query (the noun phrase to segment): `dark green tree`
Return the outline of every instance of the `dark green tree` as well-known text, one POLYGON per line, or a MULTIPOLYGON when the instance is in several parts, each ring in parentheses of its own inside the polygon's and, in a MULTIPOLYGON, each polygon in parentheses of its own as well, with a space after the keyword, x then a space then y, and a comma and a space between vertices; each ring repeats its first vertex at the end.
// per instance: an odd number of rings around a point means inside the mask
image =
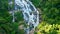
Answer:
POLYGON ((46 23, 56 24, 56 23, 60 24, 60 14, 59 16, 60 12, 60 0, 31 0, 34 5, 42 10, 42 20, 48 22, 46 23), (36 6, 37 5, 39 6, 36 6))
POLYGON ((21 34, 19 33, 23 34, 24 31, 22 32, 21 33, 22 29, 21 31, 18 29, 19 23, 14 22, 13 24, 12 19, 12 15, 9 13, 8 8, 8 0, 0 0, 0 34, 21 34))

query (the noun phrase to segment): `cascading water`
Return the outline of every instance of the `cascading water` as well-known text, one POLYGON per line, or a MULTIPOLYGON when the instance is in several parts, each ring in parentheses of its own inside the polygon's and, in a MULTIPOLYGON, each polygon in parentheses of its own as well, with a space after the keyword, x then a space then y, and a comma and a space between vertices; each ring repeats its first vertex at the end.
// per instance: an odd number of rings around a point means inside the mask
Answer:
POLYGON ((8 7, 9 13, 11 13, 13 17, 12 22, 15 22, 14 11, 14 7, 12 7, 12 6, 14 2, 12 0, 8 0, 9 4, 8 2, 9 6, 8 7))
MULTIPOLYGON (((29 31, 32 30, 32 26, 34 29, 39 23, 39 12, 38 11, 32 3, 28 0, 13 0, 15 1, 14 5, 15 3, 15 10, 20 9, 22 12, 24 19, 26 23, 26 24, 30 25, 26 28, 23 29, 26 31, 26 34, 29 34, 29 31)), ((14 12, 13 14, 13 21, 14 19, 14 12)))

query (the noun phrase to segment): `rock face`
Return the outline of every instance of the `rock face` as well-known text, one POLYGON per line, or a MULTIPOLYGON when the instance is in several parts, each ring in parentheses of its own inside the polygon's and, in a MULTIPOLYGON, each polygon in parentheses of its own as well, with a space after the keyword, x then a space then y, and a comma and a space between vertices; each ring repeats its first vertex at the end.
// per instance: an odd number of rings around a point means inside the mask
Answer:
POLYGON ((30 34, 34 34, 34 29, 33 29, 28 33, 30 34))
POLYGON ((24 27, 24 25, 20 25, 19 28, 19 29, 23 29, 24 27))

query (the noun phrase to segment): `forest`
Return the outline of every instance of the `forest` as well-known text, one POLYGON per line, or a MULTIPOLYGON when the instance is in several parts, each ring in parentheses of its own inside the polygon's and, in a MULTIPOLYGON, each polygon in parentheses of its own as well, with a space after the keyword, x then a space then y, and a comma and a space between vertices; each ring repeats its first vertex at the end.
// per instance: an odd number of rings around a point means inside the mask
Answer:
MULTIPOLYGON (((39 12, 39 23, 37 27, 35 28, 34 33, 35 34, 60 34, 60 0, 28 0, 31 1, 36 8, 39 12)), ((25 32, 23 28, 29 26, 25 23, 24 22, 26 21, 24 21, 22 12, 19 12, 18 9, 16 13, 15 11, 15 16, 14 14, 15 18, 15 22, 12 22, 13 17, 12 14, 9 13, 9 11, 14 9, 14 3, 11 5, 7 4, 9 3, 8 0, 0 0, 0 34, 25 34, 25 32), (22 26, 22 27, 21 28, 21 26, 22 26)), ((12 0, 13 2, 15 1, 13 0, 12 0)))

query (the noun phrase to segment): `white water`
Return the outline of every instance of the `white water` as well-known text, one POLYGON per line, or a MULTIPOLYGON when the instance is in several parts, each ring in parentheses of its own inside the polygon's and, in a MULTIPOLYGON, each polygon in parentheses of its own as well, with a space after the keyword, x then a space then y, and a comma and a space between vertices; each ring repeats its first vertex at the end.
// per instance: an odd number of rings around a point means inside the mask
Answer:
MULTIPOLYGON (((31 29, 36 27, 39 24, 39 13, 38 10, 35 8, 35 6, 33 5, 32 2, 29 1, 29 0, 15 0, 15 10, 17 10, 20 9, 22 12, 25 21, 27 25, 28 24, 29 26, 27 28, 24 28, 26 32, 26 34, 29 34, 29 31, 30 31, 30 27, 31 29), (31 28, 31 27, 33 27, 31 28)), ((14 22, 14 12, 13 12, 13 22, 14 22)), ((12 3, 12 2, 11 2, 12 3)))

